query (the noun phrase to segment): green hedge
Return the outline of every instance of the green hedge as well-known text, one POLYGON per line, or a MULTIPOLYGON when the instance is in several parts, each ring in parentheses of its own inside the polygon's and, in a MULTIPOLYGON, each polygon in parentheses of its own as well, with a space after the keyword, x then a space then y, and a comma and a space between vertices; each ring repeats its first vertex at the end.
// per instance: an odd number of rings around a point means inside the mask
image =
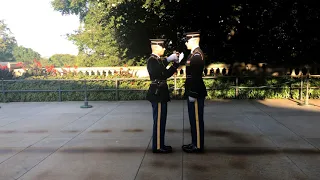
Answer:
MULTIPOLYGON (((234 88, 236 85, 235 78, 227 77, 222 77, 214 79, 204 79, 206 86, 209 90, 207 99, 229 99, 233 98, 246 99, 276 99, 289 98, 300 99, 300 89, 294 89, 294 87, 300 88, 300 79, 282 78, 264 78, 260 77, 242 78, 238 78, 238 87, 258 87, 253 89, 239 88, 238 91, 238 96, 236 96, 236 89, 234 88), (274 87, 274 89, 268 89, 258 88, 263 86, 274 87)), ((0 98, 1 102, 19 102, 42 101, 59 101, 59 90, 85 90, 85 85, 84 81, 76 80, 66 80, 62 81, 54 80, 20 80, 18 81, 3 81, 5 90, 54 90, 57 92, 11 92, 5 93, 5 98, 3 100, 2 85, 0 91, 0 98)), ((103 101, 107 100, 111 101, 118 100, 144 100, 150 81, 138 79, 134 80, 119 80, 117 87, 115 79, 105 79, 103 80, 86 80, 86 85, 88 90, 87 95, 89 101, 103 101), (118 87, 118 93, 110 89, 114 89, 118 87), (106 90, 104 91, 96 91, 98 90, 106 90)), ((185 80, 177 78, 176 81, 176 92, 173 91, 174 85, 174 80, 169 80, 168 83, 171 93, 172 99, 181 99, 184 92, 183 85, 185 80)), ((84 92, 61 92, 61 101, 84 101, 84 92)), ((310 89, 309 92, 310 98, 316 99, 320 98, 320 89, 310 89)), ((310 79, 310 87, 320 87, 320 79, 310 79)), ((305 87, 302 95, 305 96, 305 87)))

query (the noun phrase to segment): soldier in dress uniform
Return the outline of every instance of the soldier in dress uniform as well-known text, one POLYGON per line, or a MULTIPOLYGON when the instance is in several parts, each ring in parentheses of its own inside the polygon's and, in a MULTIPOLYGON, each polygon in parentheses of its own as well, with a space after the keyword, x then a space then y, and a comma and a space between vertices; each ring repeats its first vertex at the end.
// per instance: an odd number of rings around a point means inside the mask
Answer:
POLYGON ((151 83, 146 96, 147 100, 151 102, 152 106, 153 114, 153 140, 152 149, 154 153, 167 153, 172 152, 172 146, 166 146, 164 142, 165 132, 167 113, 167 102, 170 101, 170 97, 168 87, 166 80, 174 74, 179 66, 178 55, 174 53, 165 59, 161 57, 164 53, 165 49, 164 45, 165 39, 151 39, 151 45, 152 53, 147 62, 147 69, 149 73, 151 83), (168 69, 166 68, 170 62, 174 62, 168 69))
POLYGON ((207 91, 202 77, 204 68, 204 55, 202 51, 199 46, 200 36, 200 32, 190 32, 185 34, 185 44, 187 49, 191 50, 191 52, 187 59, 185 64, 186 66, 185 96, 187 98, 188 112, 191 129, 191 134, 192 140, 191 144, 185 145, 182 146, 182 149, 186 152, 192 153, 203 152, 204 148, 204 123, 203 118, 205 97, 207 96, 207 91))

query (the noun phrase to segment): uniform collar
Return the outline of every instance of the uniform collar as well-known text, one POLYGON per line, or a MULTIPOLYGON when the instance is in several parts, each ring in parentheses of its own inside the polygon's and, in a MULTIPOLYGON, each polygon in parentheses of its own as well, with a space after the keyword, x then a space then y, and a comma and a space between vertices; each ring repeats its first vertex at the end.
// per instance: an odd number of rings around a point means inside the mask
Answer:
POLYGON ((155 56, 159 58, 160 58, 160 56, 153 53, 151 54, 155 56))
POLYGON ((195 49, 199 48, 199 46, 194 47, 191 51, 191 53, 193 53, 195 49))

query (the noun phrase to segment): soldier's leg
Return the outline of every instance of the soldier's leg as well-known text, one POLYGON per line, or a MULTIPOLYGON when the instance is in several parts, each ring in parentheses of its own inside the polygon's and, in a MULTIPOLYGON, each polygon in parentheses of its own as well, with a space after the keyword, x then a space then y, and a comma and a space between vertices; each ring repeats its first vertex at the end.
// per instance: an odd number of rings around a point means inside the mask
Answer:
POLYGON ((188 101, 188 111, 190 126, 191 132, 192 144, 196 146, 197 145, 196 142, 196 128, 195 113, 195 104, 194 102, 190 102, 188 98, 187 103, 188 101))
POLYGON ((153 102, 152 101, 153 117, 153 132, 152 149, 155 150, 160 149, 160 125, 161 109, 161 103, 153 102))
POLYGON ((166 128, 167 112, 167 103, 163 102, 162 104, 161 102, 161 113, 160 126, 161 124, 160 129, 160 145, 162 149, 164 146, 165 132, 166 128))
POLYGON ((200 134, 199 132, 200 138, 199 138, 200 140, 200 148, 203 149, 204 147, 204 117, 203 119, 204 113, 204 103, 205 99, 203 98, 199 98, 197 101, 198 105, 198 109, 199 123, 199 128, 200 134))
POLYGON ((202 149, 203 143, 202 143, 204 131, 203 133, 203 130, 204 125, 203 120, 203 115, 202 110, 203 104, 202 99, 196 99, 194 103, 194 113, 195 133, 194 138, 195 136, 195 144, 194 144, 198 149, 202 149))

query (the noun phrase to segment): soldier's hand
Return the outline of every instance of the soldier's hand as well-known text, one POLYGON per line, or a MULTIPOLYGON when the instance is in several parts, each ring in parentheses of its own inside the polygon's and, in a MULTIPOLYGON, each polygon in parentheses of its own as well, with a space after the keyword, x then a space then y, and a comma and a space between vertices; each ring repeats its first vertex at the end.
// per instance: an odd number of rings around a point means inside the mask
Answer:
POLYGON ((184 53, 182 52, 179 56, 179 64, 181 61, 184 57, 184 53))
POLYGON ((178 58, 176 54, 174 53, 172 54, 168 57, 166 58, 168 62, 174 61, 178 60, 178 58))
POLYGON ((196 99, 190 96, 188 97, 190 102, 195 102, 196 99))

